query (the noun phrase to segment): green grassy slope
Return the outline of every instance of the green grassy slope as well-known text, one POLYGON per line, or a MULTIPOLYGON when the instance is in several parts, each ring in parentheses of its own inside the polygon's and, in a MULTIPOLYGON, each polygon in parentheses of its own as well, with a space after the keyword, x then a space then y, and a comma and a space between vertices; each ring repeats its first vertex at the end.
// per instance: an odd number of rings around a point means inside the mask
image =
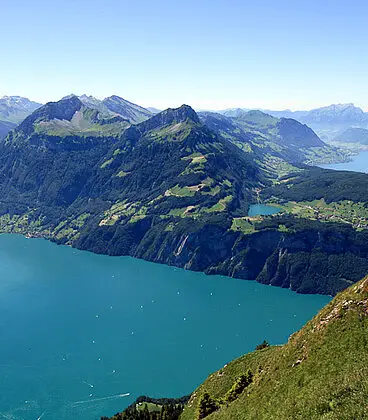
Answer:
POLYGON ((298 332, 291 336, 287 344, 280 346, 274 346, 252 352, 230 363, 219 371, 212 374, 193 394, 179 420, 193 420, 198 418, 198 407, 204 393, 208 393, 210 397, 220 408, 204 418, 209 420, 278 419, 331 419, 335 420, 368 419, 368 276, 361 281, 338 295, 298 332), (227 398, 228 392, 240 376, 249 370, 253 373, 253 381, 230 403, 227 398))
POLYGON ((131 123, 119 116, 114 116, 110 114, 105 114, 95 109, 86 107, 76 96, 72 96, 66 99, 63 99, 57 102, 50 102, 38 109, 24 120, 15 130, 10 133, 6 141, 26 145, 37 143, 42 144, 46 147, 53 143, 63 143, 65 138, 75 136, 74 142, 79 142, 76 137, 83 138, 104 137, 119 136, 131 123))
POLYGON ((291 173, 275 182, 273 186, 262 190, 259 195, 266 203, 278 205, 283 212, 293 214, 300 218, 349 224, 357 229, 367 229, 368 225, 367 184, 368 179, 367 174, 355 172, 341 171, 330 172, 319 168, 313 168, 297 173, 291 173))
MULTIPOLYGON (((124 123, 114 117, 105 123, 98 111, 85 107, 76 96, 53 103, 49 103, 30 116, 0 144, 1 153, 0 166, 5 177, 0 181, 2 202, 7 207, 2 212, 9 214, 8 203, 12 202, 30 209, 39 196, 42 221, 34 233, 48 236, 71 243, 80 236, 90 236, 91 230, 101 231, 114 230, 122 226, 134 227, 135 223, 144 220, 150 225, 153 217, 168 224, 162 228, 173 229, 172 218, 176 218, 178 222, 185 218, 207 218, 215 213, 227 213, 229 208, 238 208, 243 205, 245 214, 252 194, 251 190, 262 178, 254 162, 245 154, 231 143, 219 139, 200 122, 195 112, 188 106, 165 111, 136 126, 124 127, 124 123), (73 203, 69 218, 65 220, 65 207, 73 203), (81 229, 88 218, 89 223, 88 234, 81 229), (96 207, 90 204, 98 200, 96 207), (113 135, 115 127, 119 134, 113 135)), ((13 205, 13 214, 21 215, 25 211, 13 205)), ((27 211, 27 220, 32 224, 33 216, 27 211)), ((92 237, 86 241, 91 245, 96 243, 92 237)), ((9 225, 3 218, 4 224, 9 225)))
POLYGON ((342 161, 347 158, 346 153, 325 143, 308 127, 295 120, 287 118, 276 118, 259 111, 251 111, 247 112, 239 110, 232 116, 228 116, 210 112, 199 113, 202 121, 221 136, 231 141, 244 151, 253 155, 260 163, 264 169, 272 176, 286 170, 290 170, 290 164, 311 163, 325 163, 342 161))

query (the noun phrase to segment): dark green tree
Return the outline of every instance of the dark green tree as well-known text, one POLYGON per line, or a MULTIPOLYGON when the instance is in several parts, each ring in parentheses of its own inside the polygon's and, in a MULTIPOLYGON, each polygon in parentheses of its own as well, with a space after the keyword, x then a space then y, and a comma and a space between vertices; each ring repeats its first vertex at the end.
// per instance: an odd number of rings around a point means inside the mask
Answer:
POLYGON ((256 346, 255 350, 259 350, 269 347, 270 345, 266 340, 262 340, 264 341, 260 344, 256 346))
POLYGON ((199 402, 198 413, 198 419, 202 419, 218 409, 219 407, 215 400, 208 394, 210 393, 205 392, 201 397, 199 402))
POLYGON ((238 398, 238 397, 244 390, 247 387, 252 383, 253 379, 253 375, 250 369, 245 373, 247 374, 242 374, 236 381, 232 387, 227 393, 225 399, 229 402, 231 402, 238 398))

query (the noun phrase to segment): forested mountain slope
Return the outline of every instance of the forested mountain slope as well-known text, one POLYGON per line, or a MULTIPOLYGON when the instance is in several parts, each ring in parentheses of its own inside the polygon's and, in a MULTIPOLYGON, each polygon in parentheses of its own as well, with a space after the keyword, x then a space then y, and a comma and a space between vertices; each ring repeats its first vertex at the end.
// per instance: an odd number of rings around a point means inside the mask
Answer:
MULTIPOLYGON (((273 138, 269 132, 269 116, 252 114, 252 132, 241 132, 241 145, 214 126, 219 123, 218 116, 200 117, 188 106, 166 110, 136 125, 118 115, 111 116, 88 106, 74 95, 58 102, 47 104, 28 117, 0 143, 0 229, 4 232, 15 232, 44 237, 80 248, 112 255, 127 255, 190 269, 248 279, 290 288, 302 293, 335 293, 361 278, 368 270, 368 246, 367 229, 357 226, 354 220, 321 220, 307 213, 301 215, 286 209, 293 193, 297 194, 299 182, 307 182, 305 166, 293 158, 295 151, 289 144, 290 134, 282 134, 285 128, 277 126, 278 134, 273 138), (275 217, 248 217, 249 205, 260 199, 275 202, 286 211, 275 217), (256 124, 260 133, 265 129, 274 144, 282 144, 275 166, 268 160, 270 140, 254 133, 256 124)), ((339 177, 338 172, 320 170, 321 180, 316 175, 308 186, 309 197, 296 198, 302 200, 329 193, 331 182, 339 177)), ((346 188, 345 200, 357 200, 353 211, 364 213, 365 208, 355 195, 357 190, 361 198, 368 175, 350 174, 345 180, 355 188, 346 188)), ((318 146, 321 140, 305 127, 291 122, 292 126, 307 132, 306 139, 292 134, 293 142, 314 142, 318 146)))
POLYGON ((0 140, 4 138, 16 125, 13 123, 8 122, 4 121, 0 121, 0 140))
POLYGON ((259 111, 244 111, 240 110, 232 116, 223 115, 216 113, 205 112, 199 114, 202 121, 219 135, 229 140, 246 152, 253 154, 266 171, 278 174, 289 170, 289 164, 312 163, 327 163, 331 161, 344 161, 347 157, 346 153, 323 142, 311 128, 295 120, 288 118, 277 118, 259 111))

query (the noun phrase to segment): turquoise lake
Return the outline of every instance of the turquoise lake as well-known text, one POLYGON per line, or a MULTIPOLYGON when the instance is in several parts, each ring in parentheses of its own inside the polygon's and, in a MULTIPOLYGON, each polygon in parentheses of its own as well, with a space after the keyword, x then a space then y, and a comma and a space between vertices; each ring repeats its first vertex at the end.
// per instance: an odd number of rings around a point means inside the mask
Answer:
POLYGON ((321 166, 320 167, 328 169, 341 170, 361 172, 368 173, 368 150, 366 150, 359 153, 359 154, 352 157, 352 161, 344 163, 319 165, 321 166))
POLYGON ((250 205, 248 212, 248 216, 253 217, 260 215, 265 215, 263 216, 275 214, 279 212, 280 212, 280 208, 273 206, 262 204, 252 204, 254 205, 250 205))
POLYGON ((237 280, 220 276, 211 276, 126 257, 108 257, 57 245, 42 239, 29 239, 16 235, 0 235, 0 418, 16 420, 65 420, 92 420, 121 411, 138 396, 144 394, 156 397, 185 395, 191 392, 211 373, 232 359, 252 350, 266 338, 272 345, 286 342, 290 334, 298 329, 329 301, 330 297, 315 295, 299 295, 289 290, 261 285, 253 281, 237 280))

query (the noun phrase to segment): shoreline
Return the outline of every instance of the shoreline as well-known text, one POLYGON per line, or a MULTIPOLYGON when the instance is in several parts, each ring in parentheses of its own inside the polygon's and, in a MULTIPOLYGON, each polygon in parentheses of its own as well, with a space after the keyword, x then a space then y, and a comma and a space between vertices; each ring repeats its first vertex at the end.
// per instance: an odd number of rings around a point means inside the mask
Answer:
POLYGON ((251 279, 242 277, 230 276, 224 273, 203 270, 198 270, 187 268, 188 267, 172 264, 168 264, 164 262, 143 258, 136 256, 127 254, 115 255, 111 255, 106 253, 102 253, 96 252, 92 250, 84 249, 77 247, 71 244, 63 243, 53 239, 53 238, 44 236, 40 234, 23 233, 15 232, 1 232, 0 230, 0 235, 18 235, 23 237, 26 239, 41 239, 49 242, 54 244, 58 246, 64 246, 83 252, 87 252, 96 255, 119 258, 120 257, 126 257, 155 264, 159 264, 164 266, 173 267, 184 270, 203 274, 207 276, 218 276, 233 279, 238 281, 242 281, 255 282, 267 286, 271 286, 280 289, 290 290, 290 291, 299 295, 306 295, 327 296, 333 299, 334 295, 327 293, 301 293, 297 291, 292 289, 291 286, 287 287, 284 287, 272 284, 263 283, 255 279, 251 279))

